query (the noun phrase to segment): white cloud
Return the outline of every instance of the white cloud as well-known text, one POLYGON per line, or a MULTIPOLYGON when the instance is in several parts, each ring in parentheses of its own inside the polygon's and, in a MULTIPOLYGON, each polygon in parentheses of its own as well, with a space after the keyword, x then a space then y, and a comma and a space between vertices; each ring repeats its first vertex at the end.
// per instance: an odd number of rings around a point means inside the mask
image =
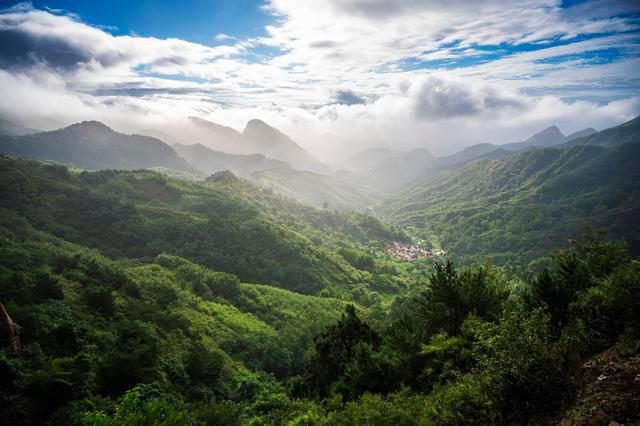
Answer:
POLYGON ((525 103, 516 95, 501 91, 494 87, 486 85, 472 84, 463 80, 455 80, 432 76, 428 76, 414 83, 409 90, 408 96, 412 98, 413 112, 418 119, 441 118, 454 118, 462 116, 475 115, 488 111, 506 109, 504 108, 519 110, 525 107, 525 103))
POLYGON ((68 123, 85 119, 98 119, 126 131, 157 125, 196 115, 239 128, 249 119, 258 117, 295 134, 333 132, 366 143, 409 147, 424 145, 441 154, 466 144, 484 141, 514 141, 554 123, 567 132, 590 126, 602 128, 625 120, 640 112, 638 67, 640 63, 639 20, 631 15, 616 16, 639 8, 631 2, 597 0, 564 10, 556 0, 529 0, 520 2, 485 0, 472 3, 460 0, 329 0, 321 5, 311 0, 270 0, 266 8, 278 18, 260 39, 239 40, 221 32, 213 38, 222 44, 211 47, 176 39, 113 35, 74 16, 33 9, 23 4, 0 14, 0 113, 25 121, 34 120, 68 123), (506 53, 496 50, 538 42, 541 50, 506 53), (422 61, 459 61, 440 70, 419 67, 422 61), (596 62, 587 59, 614 50, 621 53, 615 60, 596 62), (555 47, 551 42, 589 34, 586 39, 555 47), (265 47, 278 47, 282 53, 265 58, 258 52, 265 47), (478 61, 492 52, 497 56, 478 61))
POLYGON ((236 38, 224 33, 219 33, 213 38, 217 41, 238 40, 236 38))

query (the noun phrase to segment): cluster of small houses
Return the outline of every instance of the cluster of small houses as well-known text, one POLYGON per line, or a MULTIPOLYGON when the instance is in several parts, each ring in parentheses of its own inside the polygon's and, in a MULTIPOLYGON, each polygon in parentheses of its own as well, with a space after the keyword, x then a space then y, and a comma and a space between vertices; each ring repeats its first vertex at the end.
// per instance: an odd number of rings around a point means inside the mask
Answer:
POLYGON ((395 241, 386 244, 385 247, 386 252, 390 255, 401 261, 414 261, 419 259, 428 258, 441 257, 446 255, 445 251, 441 249, 435 249, 429 250, 424 248, 419 244, 407 244, 395 241))

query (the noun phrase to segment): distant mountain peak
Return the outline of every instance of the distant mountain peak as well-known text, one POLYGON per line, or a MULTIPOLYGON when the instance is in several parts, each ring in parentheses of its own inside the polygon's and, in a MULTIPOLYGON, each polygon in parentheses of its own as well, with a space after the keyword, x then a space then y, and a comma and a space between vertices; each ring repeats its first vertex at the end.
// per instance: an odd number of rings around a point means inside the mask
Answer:
POLYGON ((74 130, 80 130, 102 132, 108 132, 110 133, 115 132, 114 130, 100 121, 91 120, 89 121, 84 121, 77 123, 71 125, 60 130, 67 130, 65 129, 74 130))
POLYGON ((577 131, 566 136, 566 140, 567 142, 576 139, 589 136, 594 134, 598 132, 594 129, 590 127, 579 131, 577 131))
POLYGON ((247 127, 253 127, 260 126, 272 128, 271 126, 270 126, 265 122, 263 120, 254 118, 254 119, 249 120, 246 126, 247 127))
POLYGON ((234 133, 237 133, 237 131, 231 127, 222 125, 202 118, 194 116, 189 116, 188 119, 193 123, 199 126, 205 127, 211 129, 226 131, 234 133))
POLYGON ((96 121, 84 121, 57 130, 22 136, 12 145, 6 145, 3 149, 10 154, 41 160, 51 160, 74 164, 82 168, 95 169, 118 169, 131 170, 155 167, 163 167, 187 172, 191 168, 184 159, 180 158, 170 146, 155 138, 141 135, 130 135, 118 132, 103 123, 96 121))
POLYGON ((530 137, 527 141, 530 142, 537 142, 547 144, 552 144, 564 142, 565 136, 556 125, 552 125, 530 137))
POLYGON ((274 145, 283 144, 288 145, 290 149, 295 146, 296 149, 303 150, 288 135, 273 127, 259 119, 250 119, 242 133, 243 137, 250 141, 257 142, 261 145, 274 145))
POLYGON ((266 135, 279 135, 286 136, 281 132, 277 129, 271 126, 265 122, 259 119, 251 119, 246 125, 242 133, 246 136, 251 137, 259 134, 266 135))
POLYGON ((416 148, 405 154, 404 155, 405 158, 417 157, 418 156, 424 159, 431 159, 436 157, 431 153, 431 152, 424 148, 416 148))

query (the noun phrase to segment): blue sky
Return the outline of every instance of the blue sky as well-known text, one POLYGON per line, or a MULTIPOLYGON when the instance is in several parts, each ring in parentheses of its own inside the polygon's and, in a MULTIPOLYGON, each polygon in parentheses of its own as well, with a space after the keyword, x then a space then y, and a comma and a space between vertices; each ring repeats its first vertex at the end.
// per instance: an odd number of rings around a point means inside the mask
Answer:
POLYGON ((478 0, 472 3, 462 0, 257 0, 126 1, 36 0, 25 4, 2 0, 0 6, 0 89, 9 95, 0 100, 0 114, 21 121, 67 123, 85 118, 100 119, 122 129, 161 124, 195 115, 239 128, 250 118, 258 117, 297 134, 333 133, 361 140, 399 138, 406 144, 463 145, 480 132, 490 139, 516 138, 555 122, 567 131, 612 125, 640 113, 640 7, 636 1, 614 0, 565 1, 555 0, 478 0))
POLYGON ((115 35, 135 34, 162 38, 178 38, 197 43, 211 45, 220 43, 213 38, 220 33, 239 38, 255 37, 265 35, 265 26, 274 21, 274 17, 261 8, 264 3, 260 0, 196 0, 186 1, 164 0, 122 0, 100 1, 72 0, 38 0, 32 2, 33 7, 58 9, 74 13, 89 24, 102 26, 115 35))

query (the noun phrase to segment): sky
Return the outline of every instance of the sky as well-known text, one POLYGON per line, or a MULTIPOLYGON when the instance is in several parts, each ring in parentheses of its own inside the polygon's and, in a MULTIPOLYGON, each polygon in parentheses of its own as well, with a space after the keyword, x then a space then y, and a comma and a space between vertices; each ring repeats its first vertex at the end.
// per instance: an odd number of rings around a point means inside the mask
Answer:
POLYGON ((404 149, 423 146, 440 156, 479 142, 504 143, 518 141, 555 123, 567 134, 590 126, 601 130, 640 115, 640 2, 617 0, 566 1, 554 0, 323 0, 161 0, 115 1, 47 0, 20 3, 0 0, 0 117, 36 128, 49 129, 84 120, 100 120, 120 131, 178 126, 193 115, 241 130, 249 119, 259 118, 287 132, 319 156, 340 155, 340 145, 349 145, 351 150, 383 146, 404 149))

